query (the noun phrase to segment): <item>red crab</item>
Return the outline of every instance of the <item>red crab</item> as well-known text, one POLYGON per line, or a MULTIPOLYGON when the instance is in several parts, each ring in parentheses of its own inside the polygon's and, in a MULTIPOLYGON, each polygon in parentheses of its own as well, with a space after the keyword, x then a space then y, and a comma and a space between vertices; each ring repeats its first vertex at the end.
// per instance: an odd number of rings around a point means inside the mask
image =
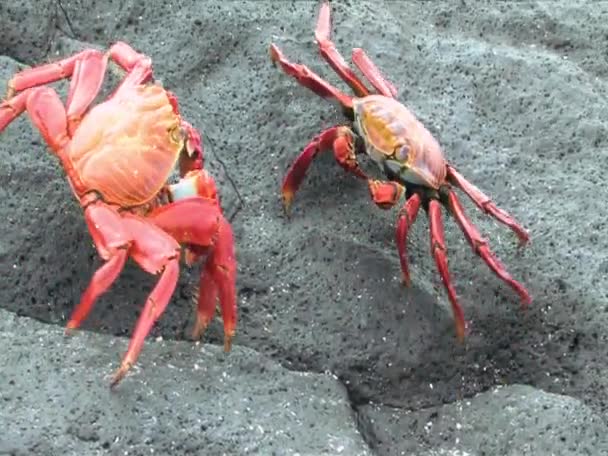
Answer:
POLYGON ((0 104, 0 133, 25 110, 62 165, 74 194, 82 207, 86 223, 98 253, 106 261, 96 272, 69 320, 66 331, 77 328, 90 312, 97 298, 109 289, 122 270, 129 255, 146 272, 160 276, 140 315, 127 351, 111 381, 111 386, 117 385, 138 358, 146 337, 167 306, 177 284, 182 245, 188 265, 206 255, 200 278, 197 317, 192 337, 200 337, 214 315, 218 297, 224 323, 225 351, 229 351, 236 326, 236 263, 231 226, 222 214, 214 180, 203 168, 203 149, 199 132, 180 117, 176 97, 153 80, 152 60, 123 42, 116 42, 106 54, 91 48, 59 61, 20 71, 9 81, 7 99, 0 104), (127 72, 124 78, 110 97, 98 105, 91 107, 102 86, 109 59, 127 72), (66 106, 52 88, 42 85, 71 77, 66 106), (178 163, 181 180, 171 186, 167 181, 178 163))
POLYGON ((409 228, 414 222, 421 206, 428 212, 431 250, 453 309, 457 338, 462 341, 465 335, 465 319, 449 275, 441 209, 442 205, 454 217, 476 254, 480 256, 495 274, 512 287, 519 294, 524 308, 532 301, 527 290, 510 276, 490 249, 487 242, 467 217, 453 187, 460 188, 484 212, 511 228, 524 245, 529 239, 527 232, 508 214, 496 206, 489 197, 468 181, 445 159, 439 143, 410 110, 396 100, 397 90, 383 75, 362 49, 352 49, 352 61, 377 92, 373 94, 350 68, 331 40, 330 6, 322 1, 316 27, 315 36, 322 57, 352 89, 356 96, 351 97, 328 83, 304 65, 290 62, 275 44, 271 45, 270 52, 273 63, 278 64, 284 72, 321 97, 337 100, 345 114, 352 122, 352 126, 337 125, 324 130, 307 145, 287 172, 282 185, 283 205, 288 216, 293 198, 315 156, 322 151, 332 149, 337 163, 347 171, 367 181, 372 199, 382 209, 392 208, 405 193, 406 201, 399 214, 396 230, 396 240, 404 282, 409 287, 410 279, 406 251, 406 239, 409 228), (365 153, 377 164, 387 180, 375 180, 368 177, 358 165, 356 157, 358 153, 365 153))

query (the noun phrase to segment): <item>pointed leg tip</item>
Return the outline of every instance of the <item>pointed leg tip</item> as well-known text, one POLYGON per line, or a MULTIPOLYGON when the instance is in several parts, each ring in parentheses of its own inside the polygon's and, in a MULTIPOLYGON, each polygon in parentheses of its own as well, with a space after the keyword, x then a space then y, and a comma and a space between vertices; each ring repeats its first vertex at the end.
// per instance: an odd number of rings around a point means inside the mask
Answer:
POLYGON ((282 202, 284 215, 285 215, 287 219, 291 219, 291 210, 293 199, 294 198, 293 193, 288 191, 284 191, 282 195, 282 202))
POLYGON ((123 380, 128 372, 132 366, 132 363, 127 362, 123 362, 119 368, 114 373, 110 382, 110 389, 115 389, 119 383, 123 380))
POLYGON ((78 324, 75 321, 71 320, 66 324, 66 326, 64 330, 64 336, 72 336, 77 328, 78 328, 78 324))
POLYGON ((468 332, 466 322, 464 321, 460 321, 456 320, 455 325, 456 338, 459 344, 464 345, 467 333, 468 332))
POLYGON ((119 383, 122 381, 126 374, 126 371, 122 371, 121 368, 114 373, 110 382, 109 386, 111 390, 115 390, 119 383))
POLYGON ((232 348, 232 344, 234 335, 234 333, 228 333, 230 334, 225 334, 224 339, 224 352, 226 353, 230 352, 232 348))
POLYGON ((276 66, 277 61, 280 59, 280 53, 281 55, 279 48, 273 43, 270 44, 269 50, 271 61, 272 64, 276 66))
POLYGON ((205 322, 201 320, 197 320, 197 321, 191 335, 193 341, 200 341, 208 325, 208 322, 205 322))

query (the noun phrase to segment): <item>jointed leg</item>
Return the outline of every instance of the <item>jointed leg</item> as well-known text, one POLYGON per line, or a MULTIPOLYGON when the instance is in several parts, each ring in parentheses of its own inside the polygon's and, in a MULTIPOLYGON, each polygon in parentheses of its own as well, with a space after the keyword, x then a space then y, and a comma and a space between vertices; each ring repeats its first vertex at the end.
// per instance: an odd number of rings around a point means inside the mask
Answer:
POLYGON ((284 55, 276 45, 272 44, 270 48, 271 59, 273 63, 278 63, 284 72, 288 75, 293 77, 303 86, 308 88, 321 97, 326 98, 332 98, 337 100, 345 109, 352 110, 352 98, 330 84, 304 65, 291 63, 284 55))
POLYGON ((352 60, 357 67, 365 76, 376 90, 381 94, 388 97, 395 97, 398 93, 398 92, 395 86, 383 76, 379 69, 361 48, 355 48, 352 52, 352 60))
POLYGON ((507 212, 497 207, 487 195, 486 195, 474 185, 468 181, 452 166, 448 164, 447 168, 448 172, 448 178, 453 184, 459 188, 484 212, 510 228, 518 237, 522 246, 529 241, 529 236, 525 229, 518 224, 507 212))
POLYGON ((69 141, 69 133, 67 129, 67 118, 65 108, 56 92, 51 87, 35 87, 22 92, 11 99, 4 102, 0 105, 0 132, 13 120, 23 112, 27 110, 33 124, 40 132, 50 148, 60 160, 68 178, 71 182, 76 192, 81 196, 85 193, 86 189, 75 170, 71 161, 65 155, 64 149, 69 141))
POLYGON ((320 9, 318 19, 315 31, 315 37, 318 44, 320 53, 324 59, 336 72, 353 90, 357 97, 363 97, 369 95, 370 91, 358 77, 350 68, 331 40, 331 29, 330 8, 328 2, 322 2, 320 9))
POLYGON ((197 320, 193 337, 200 337, 206 326, 213 317, 216 299, 219 298, 224 326, 224 346, 226 351, 230 350, 231 342, 236 330, 237 315, 236 302, 236 259, 234 249, 234 241, 231 226, 223 216, 216 202, 202 197, 188 197, 156 209, 148 218, 152 222, 180 243, 206 249, 209 253, 201 275, 198 301, 197 320))
POLYGON ((73 311, 66 326, 65 333, 70 334, 72 330, 79 328, 81 324, 89 315, 97 299, 107 291, 118 277, 124 266, 128 257, 128 246, 121 247, 117 248, 107 260, 105 264, 98 269, 94 274, 87 288, 83 294, 79 303, 73 311))
POLYGON ((344 169, 352 173, 361 178, 368 178, 360 168, 355 156, 353 134, 351 130, 345 126, 334 126, 323 131, 312 140, 303 150, 290 167, 283 181, 282 188, 282 195, 285 212, 288 216, 290 213, 290 207, 296 192, 303 180, 307 171, 313 160, 320 152, 333 148, 334 156, 339 165, 344 169))
POLYGON ((509 275, 505 268, 490 249, 486 240, 481 237, 481 235, 474 225, 467 219, 462 206, 455 192, 451 190, 449 193, 449 200, 450 210, 471 246, 477 255, 479 255, 493 272, 501 279, 515 290, 519 295, 522 301, 522 307, 526 307, 531 303, 531 298, 526 289, 509 275))
POLYGON ((196 314, 196 319, 192 333, 192 339, 197 341, 201 339, 207 327, 211 322, 215 314, 218 296, 218 290, 212 276, 211 266, 212 262, 207 262, 203 267, 204 269, 201 275, 197 291, 196 300, 197 305, 196 314))
MULTIPOLYGON (((31 88, 68 78, 74 74, 78 62, 83 61, 99 61, 104 59, 104 53, 98 50, 92 49, 88 49, 66 58, 47 64, 25 69, 15 74, 8 84, 8 88, 7 99, 10 99, 16 93, 31 88)), ((123 42, 117 42, 108 50, 107 55, 111 58, 122 68, 128 72, 132 70, 136 64, 144 60, 149 60, 145 55, 137 53, 127 44, 123 42)), ((98 72, 100 68, 96 67, 95 72, 98 72)), ((105 71, 105 62, 102 69, 105 71)))
MULTIPOLYGON (((112 59, 129 73, 120 87, 130 84, 144 82, 152 76, 150 59, 142 54, 138 54, 128 44, 121 42, 116 42, 106 54, 94 49, 85 50, 67 58, 51 63, 26 69, 14 75, 8 84, 7 100, 10 100, 17 92, 26 91, 32 88, 71 77, 70 86, 66 104, 66 108, 69 132, 72 132, 75 126, 82 117, 100 91, 106 71, 108 58, 112 59)), ((7 102, 5 101, 0 107, 0 110, 7 102)))
MULTIPOLYGON (((406 201, 399 213, 395 235, 395 238, 398 251, 404 284, 409 287, 410 285, 410 279, 409 268, 407 258, 407 236, 409 229, 415 221, 421 204, 421 198, 416 192, 406 201)), ((369 180, 368 183, 371 196, 374 203, 383 209, 388 209, 394 206, 400 199, 405 190, 403 186, 396 182, 390 181, 369 180)))
POLYGON ((15 74, 8 84, 8 88, 6 98, 9 99, 13 97, 15 93, 31 88, 68 78, 73 74, 77 62, 90 56, 98 55, 99 56, 103 55, 99 50, 89 49, 55 62, 25 69, 15 74))
POLYGON ((458 301, 455 290, 451 282, 448 266, 447 257, 447 251, 445 243, 444 232, 440 203, 434 199, 429 200, 428 214, 430 227, 431 241, 431 250, 434 258, 441 278, 448 295, 452 307, 455 323, 456 331, 456 335, 459 341, 464 341, 466 327, 463 310, 458 301))
POLYGON ((99 255, 107 262, 97 270, 91 280, 79 303, 73 311, 66 327, 66 333, 79 327, 89 314, 98 298, 108 290, 117 278, 124 266, 128 256, 131 242, 131 236, 123 225, 121 217, 117 212, 101 203, 91 203, 85 210, 85 220, 99 255))
POLYGON ((122 219, 123 226, 134 236, 130 251, 132 258, 147 272, 153 274, 160 274, 159 280, 147 299, 137 322, 126 353, 123 358, 111 381, 112 387, 118 384, 137 360, 144 344, 145 339, 156 322, 165 310, 173 294, 177 284, 179 272, 179 259, 180 247, 175 239, 145 219, 126 213, 122 219))
POLYGON ((414 223, 417 217, 421 202, 421 198, 416 192, 408 199, 403 207, 400 211, 396 232, 396 240, 402 273, 403 282, 408 288, 411 284, 407 254, 407 236, 410 228, 414 223))

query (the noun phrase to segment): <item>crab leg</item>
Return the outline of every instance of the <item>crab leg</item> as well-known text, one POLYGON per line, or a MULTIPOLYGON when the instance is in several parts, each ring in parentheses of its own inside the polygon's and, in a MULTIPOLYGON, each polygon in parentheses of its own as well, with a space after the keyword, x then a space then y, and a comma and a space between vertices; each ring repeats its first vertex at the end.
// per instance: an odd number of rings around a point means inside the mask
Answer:
POLYGON ((26 91, 10 99, 8 99, 0 103, 0 133, 15 119, 26 110, 28 96, 32 92, 26 91))
POLYGON ((497 207, 492 200, 474 185, 468 181, 451 165, 447 165, 448 177, 452 183, 462 190, 484 213, 488 214, 503 224, 509 227, 518 237, 522 246, 529 241, 529 236, 525 229, 518 224, 507 212, 497 207))
POLYGON ((333 126, 323 131, 312 140, 303 150, 290 167, 283 181, 282 188, 282 196, 285 213, 289 215, 292 202, 296 192, 301 184, 310 165, 319 152, 333 148, 335 159, 341 167, 361 178, 368 178, 359 167, 354 150, 353 134, 349 128, 345 126, 333 126))
POLYGON ((201 275, 196 296, 197 307, 196 314, 196 319, 191 336, 193 340, 200 340, 215 314, 218 295, 218 288, 213 280, 213 273, 212 262, 207 262, 201 275))
POLYGON ((357 97, 363 97, 369 95, 370 91, 365 85, 350 68, 342 56, 338 51, 330 38, 331 30, 330 7, 325 0, 321 5, 315 32, 315 38, 318 44, 320 53, 324 59, 334 70, 353 90, 357 97))
POLYGON ((410 228, 414 223, 418 214, 421 202, 420 196, 416 193, 411 196, 406 202, 400 211, 396 231, 396 240, 402 273, 403 282, 408 288, 411 284, 407 254, 407 236, 410 228))
POLYGON ((236 263, 232 228, 222 214, 216 201, 195 196, 185 198, 160 207, 150 214, 148 219, 180 243, 209 249, 209 254, 201 275, 197 315, 193 337, 200 337, 205 328, 214 315, 216 297, 218 296, 224 325, 224 349, 229 352, 236 329, 237 316, 236 301, 236 263))
POLYGON ((77 195, 82 196, 87 190, 73 166, 64 149, 69 140, 69 134, 67 130, 67 118, 65 108, 55 90, 49 87, 36 87, 24 91, 0 105, 0 133, 8 123, 25 110, 27 110, 35 127, 39 129, 40 133, 51 149, 59 159, 73 188, 77 195))
POLYGON ((458 340, 462 342, 464 340, 466 327, 463 310, 458 301, 456 293, 451 281, 448 266, 446 245, 445 244, 444 231, 440 203, 434 199, 429 200, 428 212, 431 238, 431 249, 436 265, 452 306, 455 323, 456 335, 458 340))
POLYGON ((101 51, 89 49, 55 62, 35 67, 25 69, 15 74, 12 79, 8 82, 8 89, 6 97, 8 99, 12 98, 15 93, 21 91, 67 78, 73 74, 75 66, 78 61, 91 55, 97 54, 102 55, 101 51))
POLYGON ((483 260, 494 273, 514 290, 518 293, 522 301, 522 307, 527 307, 531 302, 531 298, 525 287, 511 277, 498 259, 492 252, 489 247, 486 240, 482 238, 479 232, 473 224, 467 219, 462 206, 457 196, 452 189, 448 193, 449 203, 449 207, 457 222, 475 253, 480 256, 483 260))
POLYGON ((128 371, 136 362, 143 347, 145 339, 156 322, 165 310, 176 287, 179 273, 179 259, 180 247, 176 240, 156 226, 148 221, 126 212, 122 217, 122 223, 124 227, 133 237, 133 242, 130 249, 131 256, 140 266, 145 271, 152 274, 160 274, 159 280, 147 299, 137 322, 126 353, 123 358, 111 381, 111 387, 116 386, 124 377, 128 371))
POLYGON ((76 126, 98 94, 102 86, 106 71, 108 58, 112 58, 115 62, 129 73, 117 90, 121 88, 144 82, 152 77, 151 60, 147 57, 134 51, 130 46, 122 42, 116 42, 105 55, 100 51, 91 49, 83 51, 75 55, 53 63, 26 69, 14 75, 8 84, 7 99, 11 99, 16 92, 25 91, 32 88, 52 82, 71 77, 69 90, 65 109, 67 113, 68 129, 72 134, 76 126))
POLYGON ((95 272, 87 288, 83 294, 79 303, 73 311, 67 324, 65 330, 66 335, 71 334, 72 330, 77 329, 90 313, 97 299, 108 290, 115 281, 123 269, 128 257, 127 242, 114 248, 106 263, 95 272))
POLYGON ((304 65, 291 63, 284 55, 276 45, 271 44, 270 51, 272 63, 278 63, 282 69, 286 74, 295 78, 300 84, 309 89, 321 97, 326 98, 334 98, 347 110, 352 111, 352 98, 330 84, 304 65))
MULTIPOLYGON (((415 222, 421 203, 421 197, 415 192, 405 203, 399 213, 395 235, 396 244, 398 250, 403 279, 403 283, 409 287, 411 283, 407 258, 407 235, 410 227, 415 222)), ((370 193, 375 204, 384 209, 388 209, 394 206, 399 200, 405 189, 401 184, 393 181, 382 181, 369 179, 368 184, 370 193)))
MULTIPOLYGON (((8 89, 7 98, 11 98, 16 92, 68 78, 73 75, 79 61, 91 59, 98 60, 105 56, 101 51, 93 49, 88 49, 66 58, 52 63, 35 67, 25 69, 15 74, 8 84, 8 89)), ((136 64, 142 60, 149 59, 145 56, 134 51, 132 47, 125 43, 120 41, 113 44, 106 54, 111 58, 122 68, 126 71, 130 71, 136 64)))
POLYGON ((99 256, 107 262, 97 270, 93 276, 79 303, 72 313, 66 327, 66 334, 79 327, 89 314, 98 298, 110 288, 122 270, 129 255, 129 250, 131 242, 131 236, 125 228, 119 214, 101 202, 97 201, 86 206, 84 213, 86 222, 99 256))
POLYGON ((382 95, 393 98, 397 96, 398 92, 395 86, 383 76, 379 69, 367 55, 363 49, 359 48, 355 48, 352 52, 352 60, 357 67, 370 82, 375 89, 382 95))

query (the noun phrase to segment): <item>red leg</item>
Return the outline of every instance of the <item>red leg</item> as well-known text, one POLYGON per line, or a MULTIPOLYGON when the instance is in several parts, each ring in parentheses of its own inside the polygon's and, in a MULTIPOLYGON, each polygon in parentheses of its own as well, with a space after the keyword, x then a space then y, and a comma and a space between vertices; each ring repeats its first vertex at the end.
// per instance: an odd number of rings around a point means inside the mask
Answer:
POLYGON ((493 272, 501 279, 515 290, 519 295, 522 301, 522 305, 524 308, 531 303, 531 298, 526 289, 509 275, 505 268, 492 252, 489 247, 486 240, 482 238, 479 232, 473 224, 467 219, 462 206, 456 194, 451 190, 449 193, 449 201, 450 209, 468 241, 476 254, 480 256, 493 272))
POLYGON ((13 120, 26 109, 34 125, 39 131, 51 149, 60 160, 68 178, 77 194, 84 195, 86 189, 73 167, 72 162, 66 157, 64 149, 69 142, 69 134, 67 130, 67 121, 65 109, 58 95, 51 87, 36 87, 22 92, 9 100, 4 101, 0 106, 0 132, 13 120))
POLYGON ((73 67, 73 71, 66 103, 66 108, 68 123, 68 130, 71 136, 90 106, 101 90, 107 67, 107 57, 99 51, 89 51, 78 59, 73 67))
POLYGON ((518 237, 522 246, 529 241, 529 236, 525 229, 518 224, 509 214, 495 205, 490 198, 475 186, 464 178, 453 166, 447 164, 448 177, 450 181, 464 192, 484 213, 488 214, 511 229, 518 237))
MULTIPOLYGON (((417 194, 413 194, 406 202, 399 213, 395 236, 403 278, 403 283, 409 287, 411 282, 410 281, 409 268, 407 258, 407 234, 410 226, 412 226, 417 216, 421 202, 421 197, 417 194)), ((405 189, 401 184, 393 181, 387 181, 369 180, 368 183, 371 196, 376 205, 383 209, 388 209, 394 206, 400 199, 405 189)))
MULTIPOLYGON (((112 60, 116 62, 121 68, 128 72, 132 71, 134 67, 144 62, 146 67, 151 67, 151 62, 149 57, 134 50, 131 46, 126 43, 121 41, 116 41, 110 48, 108 52, 112 60)), ((140 82, 148 82, 144 80, 140 82)))
POLYGON ((16 74, 9 82, 9 89, 7 98, 11 98, 15 92, 25 90, 59 80, 72 77, 66 105, 69 129, 71 131, 84 114, 101 89, 107 65, 107 58, 102 52, 90 49, 60 61, 24 70, 16 74))
POLYGON ((85 59, 89 56, 94 55, 103 55, 100 51, 89 49, 55 62, 30 68, 25 69, 15 74, 8 84, 7 100, 12 98, 15 93, 24 90, 53 82, 70 77, 73 74, 76 63, 80 60, 85 59))
POLYGON ((123 225, 122 219, 118 213, 101 202, 96 202, 87 206, 84 212, 86 222, 97 250, 102 259, 106 260, 105 264, 96 271, 91 280, 79 303, 74 310, 71 315, 66 328, 66 333, 79 327, 89 314, 98 298, 108 290, 117 278, 124 266, 128 256, 131 237, 123 225))
POLYGON ((107 54, 91 48, 64 59, 48 64, 26 69, 18 73, 9 81, 7 98, 11 98, 17 92, 63 79, 72 77, 66 105, 69 131, 73 130, 101 89, 107 66, 108 56, 129 73, 120 87, 141 83, 149 80, 152 75, 150 59, 144 55, 136 53, 131 47, 124 43, 118 42, 111 47, 107 54))
POLYGON ((282 196, 285 213, 289 215, 292 202, 296 192, 301 184, 310 165, 319 152, 333 148, 335 159, 341 167, 361 178, 368 178, 360 168, 355 157, 353 137, 351 131, 348 127, 342 126, 334 126, 323 131, 310 142, 292 164, 287 173, 283 181, 282 188, 282 196))
POLYGON ((272 44, 270 50, 271 58, 274 63, 278 63, 286 74, 293 77, 303 86, 308 88, 321 97, 326 98, 331 98, 335 99, 346 109, 352 110, 352 98, 330 84, 304 65, 292 63, 288 60, 276 45, 272 44))
POLYGON ((328 2, 324 1, 321 5, 315 32, 315 37, 318 44, 320 53, 326 62, 333 68, 343 81, 347 83, 358 97, 363 97, 369 95, 370 91, 351 69, 336 48, 330 37, 331 33, 331 28, 330 7, 328 2))
POLYGON ((150 80, 152 76, 152 66, 151 59, 145 55, 138 53, 124 42, 116 42, 105 55, 98 51, 91 51, 77 60, 73 70, 66 106, 69 130, 72 133, 101 89, 106 72, 108 59, 109 57, 128 73, 113 94, 117 94, 121 90, 141 84, 150 80))
POLYGON ((355 48, 352 52, 352 60, 357 67, 365 76, 376 90, 381 94, 388 97, 397 97, 398 92, 395 86, 385 78, 377 67, 364 51, 363 49, 355 48))
POLYGON ((406 202, 399 214, 396 232, 396 242, 398 250, 403 279, 403 282, 408 288, 411 284, 407 254, 407 237, 409 229, 414 223, 418 214, 421 202, 421 197, 417 194, 413 194, 406 202))
POLYGON ((236 298, 236 271, 237 267, 234 249, 234 240, 231 226, 221 213, 220 209, 216 202, 202 197, 194 196, 179 200, 167 205, 162 206, 149 215, 149 220, 169 234, 182 244, 193 245, 209 249, 209 254, 201 276, 200 285, 196 328, 203 330, 213 314, 216 293, 213 288, 208 288, 207 285, 211 279, 217 289, 224 326, 224 345, 226 351, 230 350, 231 342, 236 330, 237 317, 236 298))
POLYGON ((192 333, 193 340, 200 340, 209 324, 212 320, 215 314, 218 295, 218 290, 216 285, 212 278, 211 263, 207 262, 204 267, 206 269, 202 272, 196 296, 197 309, 196 312, 196 321, 192 333))
POLYGON ((463 310, 458 301, 455 290, 451 282, 448 266, 443 224, 440 204, 436 199, 431 199, 429 203, 428 213, 430 226, 431 240, 431 250, 435 260, 442 281, 447 291, 452 308, 455 321, 456 335, 459 341, 464 341, 466 327, 463 310))
POLYGON ((235 334, 237 321, 236 292, 236 282, 237 266, 234 249, 234 238, 232 229, 228 221, 222 217, 216 242, 207 260, 211 274, 219 290, 219 295, 220 307, 224 324, 224 351, 228 352, 231 348, 232 340, 235 334))
MULTIPOLYGON (((417 216, 421 202, 421 197, 417 194, 413 194, 407 201, 399 212, 395 236, 403 278, 403 282, 406 286, 410 287, 410 278, 407 257, 407 234, 410 226, 412 226, 417 216)), ((394 206, 400 199, 405 189, 401 184, 393 181, 370 180, 368 182, 370 193, 374 203, 383 209, 388 209, 394 206)))
POLYGON ((159 228, 145 220, 126 212, 122 219, 123 226, 131 234, 133 241, 130 251, 132 258, 139 264, 142 269, 151 274, 160 274, 159 280, 147 299, 136 325, 126 353, 123 358, 120 366, 115 372, 111 381, 111 387, 116 386, 124 377, 128 371, 136 362, 143 347, 145 339, 156 322, 165 310, 176 287, 179 273, 179 259, 180 247, 176 240, 159 228))
POLYGON ((0 103, 0 133, 14 120, 22 114, 26 109, 28 96, 30 95, 31 91, 26 91, 15 96, 0 103))

